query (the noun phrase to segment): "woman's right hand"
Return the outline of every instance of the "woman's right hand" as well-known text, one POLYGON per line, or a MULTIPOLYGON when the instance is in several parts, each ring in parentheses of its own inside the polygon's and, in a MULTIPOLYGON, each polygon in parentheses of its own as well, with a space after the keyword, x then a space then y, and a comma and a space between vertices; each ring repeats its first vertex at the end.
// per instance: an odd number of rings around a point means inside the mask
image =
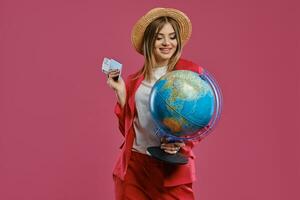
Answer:
POLYGON ((126 88, 125 83, 121 76, 120 75, 120 71, 118 70, 112 70, 106 75, 108 76, 107 83, 116 93, 118 100, 122 108, 124 107, 126 99, 126 88), (117 78, 118 76, 119 76, 118 80, 117 78), (115 81, 114 79, 115 77, 115 81))

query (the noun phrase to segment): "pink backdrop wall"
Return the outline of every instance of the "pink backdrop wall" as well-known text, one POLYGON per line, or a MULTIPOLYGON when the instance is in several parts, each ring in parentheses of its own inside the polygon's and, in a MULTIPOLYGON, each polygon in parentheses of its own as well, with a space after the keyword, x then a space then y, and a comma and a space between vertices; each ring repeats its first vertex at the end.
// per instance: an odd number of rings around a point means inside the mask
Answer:
POLYGON ((136 0, 127 1, 65 0, 26 0, 0 0, 0 200, 86 200, 113 199, 113 185, 111 172, 122 140, 113 111, 116 95, 106 86, 106 77, 98 70, 104 56, 115 58, 124 64, 124 77, 138 69, 142 64, 143 58, 134 51, 130 42, 130 31, 137 19, 151 8, 156 6, 177 8, 187 13, 193 24, 193 33, 190 41, 184 49, 184 57, 201 65, 212 73, 222 87, 224 98, 224 108, 221 120, 216 130, 195 148, 198 180, 194 185, 197 199, 208 200, 300 200, 299 186, 300 182, 300 137, 299 116, 300 112, 299 49, 299 2, 284 0, 203 0, 199 1, 167 0, 162 1, 136 0))

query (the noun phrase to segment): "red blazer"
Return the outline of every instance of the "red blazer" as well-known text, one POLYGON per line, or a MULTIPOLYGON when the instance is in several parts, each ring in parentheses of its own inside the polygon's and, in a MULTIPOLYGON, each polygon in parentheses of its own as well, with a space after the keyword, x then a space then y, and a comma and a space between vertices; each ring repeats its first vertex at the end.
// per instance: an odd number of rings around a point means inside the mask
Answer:
MULTIPOLYGON (((119 129, 124 137, 124 142, 121 147, 121 152, 118 159, 113 172, 114 175, 117 176, 123 180, 126 173, 127 168, 135 135, 133 123, 134 117, 136 116, 135 99, 135 93, 144 78, 143 76, 136 79, 132 78, 137 74, 132 74, 134 75, 130 75, 126 81, 126 102, 124 108, 122 109, 118 102, 115 107, 115 113, 118 118, 119 124, 119 129)), ((187 164, 183 165, 171 165, 173 166, 166 165, 165 170, 164 168, 165 173, 164 186, 172 186, 194 182, 196 178, 195 171, 194 155, 192 151, 193 146, 201 140, 197 141, 190 142, 185 142, 185 147, 181 148, 180 152, 188 156, 189 160, 187 164)), ((190 70, 196 72, 200 74, 203 72, 203 68, 187 60, 180 59, 175 66, 174 70, 190 70)))

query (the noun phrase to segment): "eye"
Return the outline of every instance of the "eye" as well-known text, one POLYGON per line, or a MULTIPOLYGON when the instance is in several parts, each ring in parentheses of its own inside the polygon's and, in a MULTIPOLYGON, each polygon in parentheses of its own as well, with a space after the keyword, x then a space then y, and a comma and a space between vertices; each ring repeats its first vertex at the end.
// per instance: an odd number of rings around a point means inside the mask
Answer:
POLYGON ((157 37, 156 40, 161 40, 163 38, 157 37))
POLYGON ((176 39, 176 36, 174 36, 169 39, 173 39, 172 40, 176 39))

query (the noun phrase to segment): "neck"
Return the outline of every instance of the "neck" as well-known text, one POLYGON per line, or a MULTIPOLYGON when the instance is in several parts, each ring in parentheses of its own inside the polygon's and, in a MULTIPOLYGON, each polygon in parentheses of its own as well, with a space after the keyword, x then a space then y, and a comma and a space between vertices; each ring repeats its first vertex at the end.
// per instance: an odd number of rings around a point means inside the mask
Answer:
POLYGON ((157 67, 161 67, 168 66, 168 61, 165 61, 161 62, 157 62, 156 61, 155 68, 157 67))
POLYGON ((157 65, 153 68, 159 68, 166 67, 168 65, 157 65))

